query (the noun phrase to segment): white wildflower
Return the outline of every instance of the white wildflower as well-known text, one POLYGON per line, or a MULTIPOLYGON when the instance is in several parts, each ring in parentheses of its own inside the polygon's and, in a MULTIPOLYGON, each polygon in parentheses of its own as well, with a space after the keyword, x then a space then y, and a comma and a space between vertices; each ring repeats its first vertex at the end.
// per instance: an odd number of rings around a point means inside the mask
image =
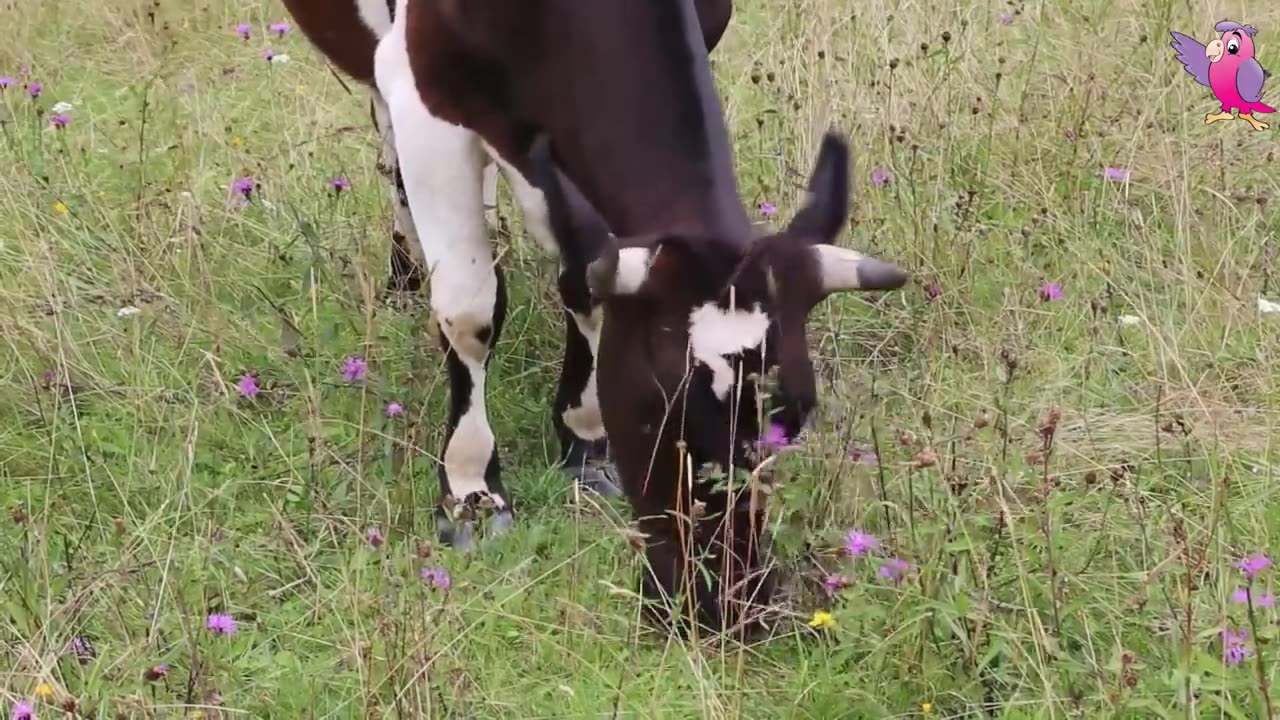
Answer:
POLYGON ((142 311, 138 307, 130 305, 119 308, 117 312, 117 318, 128 318, 138 314, 142 311))
POLYGON ((1280 313, 1280 302, 1271 301, 1259 296, 1258 301, 1258 308, 1260 313, 1265 314, 1280 313))
POLYGON ((74 107, 72 103, 64 101, 61 101, 54 104, 51 108, 52 113, 58 114, 70 112, 74 107))
POLYGON ((1135 326, 1141 324, 1142 320, 1140 317, 1132 315, 1123 315, 1118 318, 1119 324, 1126 326, 1135 326))
POLYGON ((275 54, 270 57, 270 62, 279 64, 286 63, 290 61, 289 55, 282 53, 278 54, 275 54))

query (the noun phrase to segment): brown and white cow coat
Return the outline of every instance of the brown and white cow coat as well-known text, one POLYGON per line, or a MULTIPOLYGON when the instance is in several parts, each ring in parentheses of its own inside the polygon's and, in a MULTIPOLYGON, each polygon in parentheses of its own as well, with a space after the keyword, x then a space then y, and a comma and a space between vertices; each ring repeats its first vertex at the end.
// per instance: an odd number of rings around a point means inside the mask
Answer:
MULTIPOLYGON (((757 460, 751 448, 761 426, 757 379, 779 368, 778 416, 791 434, 798 432, 817 399, 804 328, 809 310, 832 291, 899 288, 907 278, 898 268, 834 246, 847 214, 848 152, 836 135, 825 139, 810 185, 811 202, 782 233, 757 239, 739 196, 729 141, 706 54, 723 30, 730 11, 726 0, 401 0, 385 33, 366 21, 378 0, 288 0, 299 25, 340 68, 367 79, 371 64, 341 39, 362 30, 317 12, 318 5, 345 3, 364 26, 362 50, 376 46, 371 72, 390 127, 411 216, 430 283, 430 302, 440 323, 451 381, 449 428, 441 465, 442 491, 458 501, 491 503, 498 528, 511 523, 510 498, 501 484, 494 438, 485 413, 485 371, 505 313, 505 291, 485 229, 482 174, 486 156, 497 160, 514 191, 531 234, 562 253, 560 288, 566 307, 567 344, 555 413, 566 458, 571 464, 599 451, 606 437, 642 532, 648 536, 646 595, 656 600, 685 590, 694 616, 715 628, 740 623, 746 602, 767 602, 772 582, 761 553, 761 509, 748 493, 697 477, 708 466, 720 466, 730 479, 757 460), (691 566, 696 555, 708 566, 708 583, 691 566)), ((441 515, 441 528, 455 543, 467 539, 452 517, 441 515)))

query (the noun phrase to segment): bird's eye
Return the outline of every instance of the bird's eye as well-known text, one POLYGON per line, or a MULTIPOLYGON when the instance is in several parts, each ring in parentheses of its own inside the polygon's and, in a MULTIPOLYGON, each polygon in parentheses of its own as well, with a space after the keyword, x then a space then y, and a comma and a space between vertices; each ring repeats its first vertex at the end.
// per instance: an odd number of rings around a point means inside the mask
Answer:
POLYGON ((1227 49, 1228 53, 1233 55, 1238 53, 1239 49, 1239 40, 1233 39, 1228 42, 1227 49))

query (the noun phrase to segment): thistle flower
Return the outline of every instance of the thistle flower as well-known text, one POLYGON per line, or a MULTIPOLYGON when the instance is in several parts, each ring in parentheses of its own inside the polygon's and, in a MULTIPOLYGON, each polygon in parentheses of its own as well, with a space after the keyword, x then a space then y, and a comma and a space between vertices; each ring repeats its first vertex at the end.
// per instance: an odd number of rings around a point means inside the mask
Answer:
POLYGON ((355 382, 361 380, 365 377, 367 370, 367 362, 362 356, 349 356, 344 362, 341 372, 342 375, 347 382, 355 382))
POLYGON ((207 618, 206 627, 215 634, 219 634, 228 636, 233 635, 238 631, 238 626, 236 621, 231 615, 225 614, 210 614, 207 618))
POLYGON ((434 589, 438 589, 445 590, 451 587, 451 578, 447 571, 441 568, 433 568, 425 567, 420 570, 419 575, 422 580, 434 589))
POLYGON ((849 533, 846 545, 846 549, 851 556, 859 556, 864 555, 879 545, 879 540, 874 536, 855 529, 849 533))
POLYGON ((1236 565, 1247 577, 1252 578, 1272 565, 1271 559, 1264 552, 1257 552, 1238 561, 1236 565))

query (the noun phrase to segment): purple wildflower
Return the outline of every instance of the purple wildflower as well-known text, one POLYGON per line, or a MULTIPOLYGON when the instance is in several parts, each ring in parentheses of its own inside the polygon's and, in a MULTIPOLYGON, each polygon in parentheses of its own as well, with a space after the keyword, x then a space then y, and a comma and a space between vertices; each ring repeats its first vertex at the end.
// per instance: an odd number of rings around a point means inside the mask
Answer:
POLYGON ((237 391, 242 395, 250 398, 255 397, 260 391, 260 389, 255 376, 246 372, 237 383, 237 391))
POLYGON ((1064 296, 1062 288, 1058 283, 1046 283, 1040 288, 1039 293, 1042 300, 1048 302, 1061 300, 1064 296))
POLYGON ((330 185, 336 193, 340 193, 343 191, 350 190, 352 186, 351 182, 345 177, 340 176, 334 178, 330 181, 330 185))
POLYGON ((88 663, 96 656, 96 652, 93 646, 87 638, 78 636, 71 639, 69 643, 69 648, 71 652, 76 658, 79 663, 83 665, 88 663))
POLYGON ((376 526, 370 526, 365 533, 365 539, 368 545, 376 549, 382 546, 385 542, 385 538, 380 528, 376 526))
POLYGON ((761 201, 758 206, 758 210, 763 217, 769 218, 775 216, 777 213, 777 208, 773 203, 766 201, 761 201))
POLYGON ((269 62, 274 58, 276 54, 273 49, 267 47, 262 53, 263 59, 269 62))
POLYGON ((880 567, 878 573, 883 578, 895 581, 900 581, 913 567, 912 563, 896 557, 889 560, 880 567))
POLYGON ((1246 645, 1249 633, 1245 630, 1234 631, 1229 628, 1225 628, 1222 633, 1223 655, 1224 662, 1230 665, 1237 665, 1252 654, 1253 650, 1246 645))
POLYGON ((256 188, 256 184, 254 180, 248 177, 244 177, 234 180, 230 187, 233 193, 248 198, 256 188))
POLYGON ((342 375, 347 382, 354 382, 362 380, 365 376, 367 371, 367 362, 361 356, 351 356, 345 359, 341 372, 342 375))
POLYGON ((447 571, 441 568, 421 568, 419 575, 421 579, 433 588, 443 590, 448 589, 451 585, 451 578, 447 571))
POLYGON ((161 663, 152 666, 146 669, 143 674, 143 680, 150 682, 154 682, 166 676, 169 671, 169 664, 161 663))
POLYGON ((27 85, 27 91, 31 98, 37 98, 42 94, 43 88, 43 84, 39 82, 32 82, 27 85))
POLYGON ((291 25, 287 22, 276 22, 268 26, 269 31, 281 37, 286 34, 291 30, 291 25))
POLYGON ((392 401, 386 405, 385 414, 389 417, 398 417, 404 414, 404 409, 400 402, 392 401))
MULTIPOLYGON (((1254 606, 1261 608, 1269 608, 1274 606, 1276 602, 1276 596, 1272 594, 1268 593, 1254 598, 1254 606)), ((1246 588, 1239 588, 1233 592, 1231 597, 1234 602, 1241 604, 1247 604, 1250 599, 1251 591, 1246 588)))
POLYGON ((240 35, 243 39, 247 40, 250 38, 252 31, 251 25, 247 23, 238 23, 235 28, 235 32, 240 35))
POLYGON ((931 302, 939 298, 943 295, 943 289, 940 283, 935 281, 925 285, 923 289, 927 300, 931 302))
POLYGON ((1013 15, 1006 13, 1001 13, 998 17, 998 22, 1002 25, 1010 25, 1013 23, 1014 19, 1013 15))
POLYGON ((846 576, 833 574, 827 576, 824 580, 824 589, 828 595, 834 595, 840 591, 852 585, 853 581, 846 576))
POLYGON ((0 76, 0 90, 9 88, 17 84, 17 80, 15 78, 7 76, 0 76))
POLYGON ((12 711, 12 720, 35 720, 36 717, 33 705, 27 701, 19 701, 14 704, 12 711))
POLYGON ((757 439, 757 447, 761 449, 770 450, 775 450, 787 447, 790 443, 787 437, 785 429, 781 424, 775 422, 771 422, 766 431, 757 439))
POLYGON ((850 555, 855 556, 863 555, 878 546, 879 540, 874 536, 855 529, 849 533, 846 545, 846 549, 850 555))
POLYGON ((53 127, 60 129, 64 128, 73 121, 69 114, 60 113, 49 116, 49 121, 53 127))
POLYGON ((1129 181, 1130 173, 1128 169, 1120 167, 1113 167, 1109 166, 1104 169, 1104 177, 1108 180, 1123 182, 1129 181))
POLYGON ((225 614, 210 614, 207 619, 206 627, 215 634, 232 635, 236 633, 238 628, 236 621, 231 615, 225 614))
POLYGON ((1270 567, 1272 563, 1271 559, 1263 552, 1258 552, 1239 560, 1236 565, 1246 576, 1251 578, 1270 567))
POLYGON ((874 186, 878 188, 883 188, 889 185, 892 181, 892 176, 888 171, 881 167, 877 167, 873 169, 871 176, 871 180, 874 186))

